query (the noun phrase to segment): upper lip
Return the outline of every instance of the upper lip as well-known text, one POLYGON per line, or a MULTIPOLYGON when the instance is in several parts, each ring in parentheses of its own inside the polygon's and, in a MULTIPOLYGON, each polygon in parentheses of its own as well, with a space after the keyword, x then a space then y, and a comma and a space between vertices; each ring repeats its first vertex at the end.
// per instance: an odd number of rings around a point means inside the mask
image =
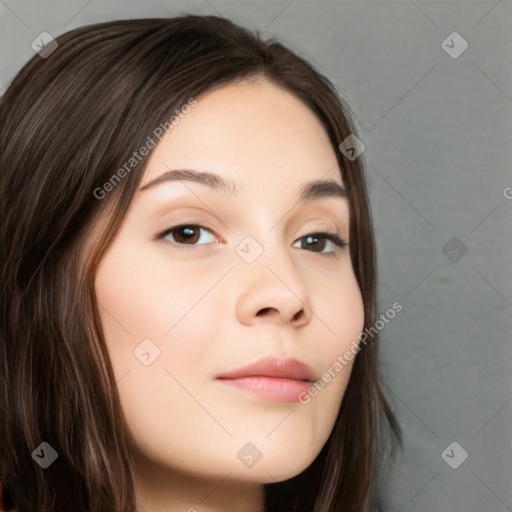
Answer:
POLYGON ((317 380, 311 367, 304 363, 295 359, 281 359, 273 357, 265 357, 250 365, 238 369, 230 373, 219 375, 217 379, 234 379, 246 377, 255 376, 282 378, 297 380, 311 381, 312 382, 317 380))

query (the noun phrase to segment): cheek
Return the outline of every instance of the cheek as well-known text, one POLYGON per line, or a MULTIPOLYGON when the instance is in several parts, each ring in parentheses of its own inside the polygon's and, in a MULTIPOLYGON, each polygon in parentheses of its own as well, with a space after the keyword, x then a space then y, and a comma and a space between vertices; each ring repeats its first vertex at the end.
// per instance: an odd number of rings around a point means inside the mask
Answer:
POLYGON ((322 391, 322 395, 333 404, 340 403, 358 350, 359 342, 359 336, 364 326, 364 308, 362 296, 354 274, 347 272, 340 283, 336 283, 322 295, 323 299, 316 302, 321 305, 319 310, 326 316, 321 318, 325 327, 323 341, 323 374, 322 379, 326 392, 322 391))
POLYGON ((105 321, 105 325, 112 327, 112 336, 105 336, 111 340, 128 335, 133 341, 149 337, 161 338, 171 331, 188 313, 198 298, 204 295, 208 280, 195 273, 184 272, 179 265, 162 264, 162 255, 159 251, 139 249, 141 244, 127 237, 118 240, 112 250, 105 255, 97 271, 95 283, 96 295, 102 317, 105 321))
POLYGON ((340 350, 346 350, 346 347, 350 346, 353 340, 358 340, 358 336, 362 331, 364 324, 364 308, 362 296, 353 271, 344 273, 339 282, 335 282, 329 285, 327 289, 318 291, 322 296, 317 302, 319 305, 319 315, 326 315, 322 320, 325 325, 329 340, 328 346, 339 353, 340 350))
POLYGON ((208 336, 191 336, 192 330, 201 331, 203 326, 209 323, 208 315, 214 316, 214 311, 201 311, 201 322, 197 322, 194 310, 198 301, 212 285, 212 277, 206 276, 201 280, 197 275, 191 276, 178 267, 165 267, 150 253, 138 252, 135 244, 124 246, 122 238, 111 252, 107 253, 102 260, 96 274, 95 287, 99 313, 106 343, 115 374, 118 379, 131 372, 130 380, 136 376, 145 387, 154 384, 156 390, 160 388, 159 377, 167 369, 178 376, 186 367, 192 368, 204 348, 201 344, 208 343, 208 336), (191 318, 195 318, 196 322, 191 323, 191 318))
POLYGON ((133 246, 125 248, 120 244, 103 258, 96 274, 95 287, 99 313, 105 340, 117 383, 123 412, 136 445, 143 446, 143 451, 148 452, 156 448, 152 445, 173 432, 181 439, 186 439, 188 434, 176 421, 176 409, 185 417, 194 410, 195 404, 190 397, 199 393, 196 389, 200 384, 192 378, 193 370, 204 357, 204 352, 209 342, 207 327, 215 322, 215 311, 202 308, 199 322, 195 310, 198 300, 213 284, 211 275, 200 279, 170 266, 165 269, 147 254, 137 253, 133 246), (187 392, 183 391, 181 384, 186 387, 187 392))

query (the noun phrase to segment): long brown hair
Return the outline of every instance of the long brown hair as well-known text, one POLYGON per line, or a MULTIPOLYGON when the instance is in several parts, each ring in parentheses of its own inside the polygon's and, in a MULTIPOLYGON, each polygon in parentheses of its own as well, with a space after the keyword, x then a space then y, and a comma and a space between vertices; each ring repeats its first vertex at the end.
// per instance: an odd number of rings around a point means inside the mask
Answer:
MULTIPOLYGON (((356 134, 349 107, 328 80, 303 59, 278 42, 214 16, 185 15, 173 18, 120 20, 81 27, 57 37, 58 46, 50 55, 33 57, 16 76, 0 100, 0 238, 1 242, 0 421, 0 469, 20 512, 90 511, 99 512, 131 512, 136 509, 133 465, 115 379, 104 341, 93 286, 96 267, 118 228, 142 176, 151 151, 127 171, 113 189, 99 199, 97 191, 102 188, 165 123, 190 100, 220 85, 262 77, 292 92, 312 110, 324 126, 336 154, 350 203, 350 256, 364 302, 365 329, 373 325, 376 314, 376 278, 374 241, 362 159, 347 159, 337 147, 349 134, 356 134), (43 442, 50 443, 59 456, 47 470, 40 469, 30 454, 43 442)), ((379 386, 376 335, 358 352, 333 431, 319 455, 305 471, 288 481, 265 485, 267 512, 345 512, 380 509, 375 477, 386 448, 401 443, 400 429, 379 386)))

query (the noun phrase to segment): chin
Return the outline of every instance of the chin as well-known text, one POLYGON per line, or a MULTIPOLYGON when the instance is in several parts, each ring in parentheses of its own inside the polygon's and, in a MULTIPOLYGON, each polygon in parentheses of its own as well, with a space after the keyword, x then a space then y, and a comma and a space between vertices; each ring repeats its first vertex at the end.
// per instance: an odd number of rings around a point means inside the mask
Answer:
POLYGON ((314 458, 308 458, 300 457, 288 458, 278 455, 274 458, 268 459, 264 462, 262 458, 256 465, 251 468, 238 468, 232 475, 232 477, 238 477, 242 479, 265 484, 281 482, 291 479, 304 471, 313 462, 314 458))

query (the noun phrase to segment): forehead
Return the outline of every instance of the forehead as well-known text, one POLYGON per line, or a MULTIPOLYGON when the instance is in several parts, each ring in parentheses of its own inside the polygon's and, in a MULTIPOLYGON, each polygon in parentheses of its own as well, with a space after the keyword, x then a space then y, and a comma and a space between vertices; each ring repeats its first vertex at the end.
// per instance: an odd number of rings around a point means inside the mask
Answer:
POLYGON ((341 176, 333 147, 322 124, 313 112, 295 95, 279 86, 264 80, 223 85, 196 98, 197 105, 181 116, 179 122, 154 149, 141 182, 142 187, 171 168, 194 169, 212 172, 223 176, 235 185, 236 191, 242 193, 256 192, 255 186, 268 193, 273 190, 284 190, 294 186, 298 189, 302 182, 321 179, 330 179, 342 184, 341 176))

